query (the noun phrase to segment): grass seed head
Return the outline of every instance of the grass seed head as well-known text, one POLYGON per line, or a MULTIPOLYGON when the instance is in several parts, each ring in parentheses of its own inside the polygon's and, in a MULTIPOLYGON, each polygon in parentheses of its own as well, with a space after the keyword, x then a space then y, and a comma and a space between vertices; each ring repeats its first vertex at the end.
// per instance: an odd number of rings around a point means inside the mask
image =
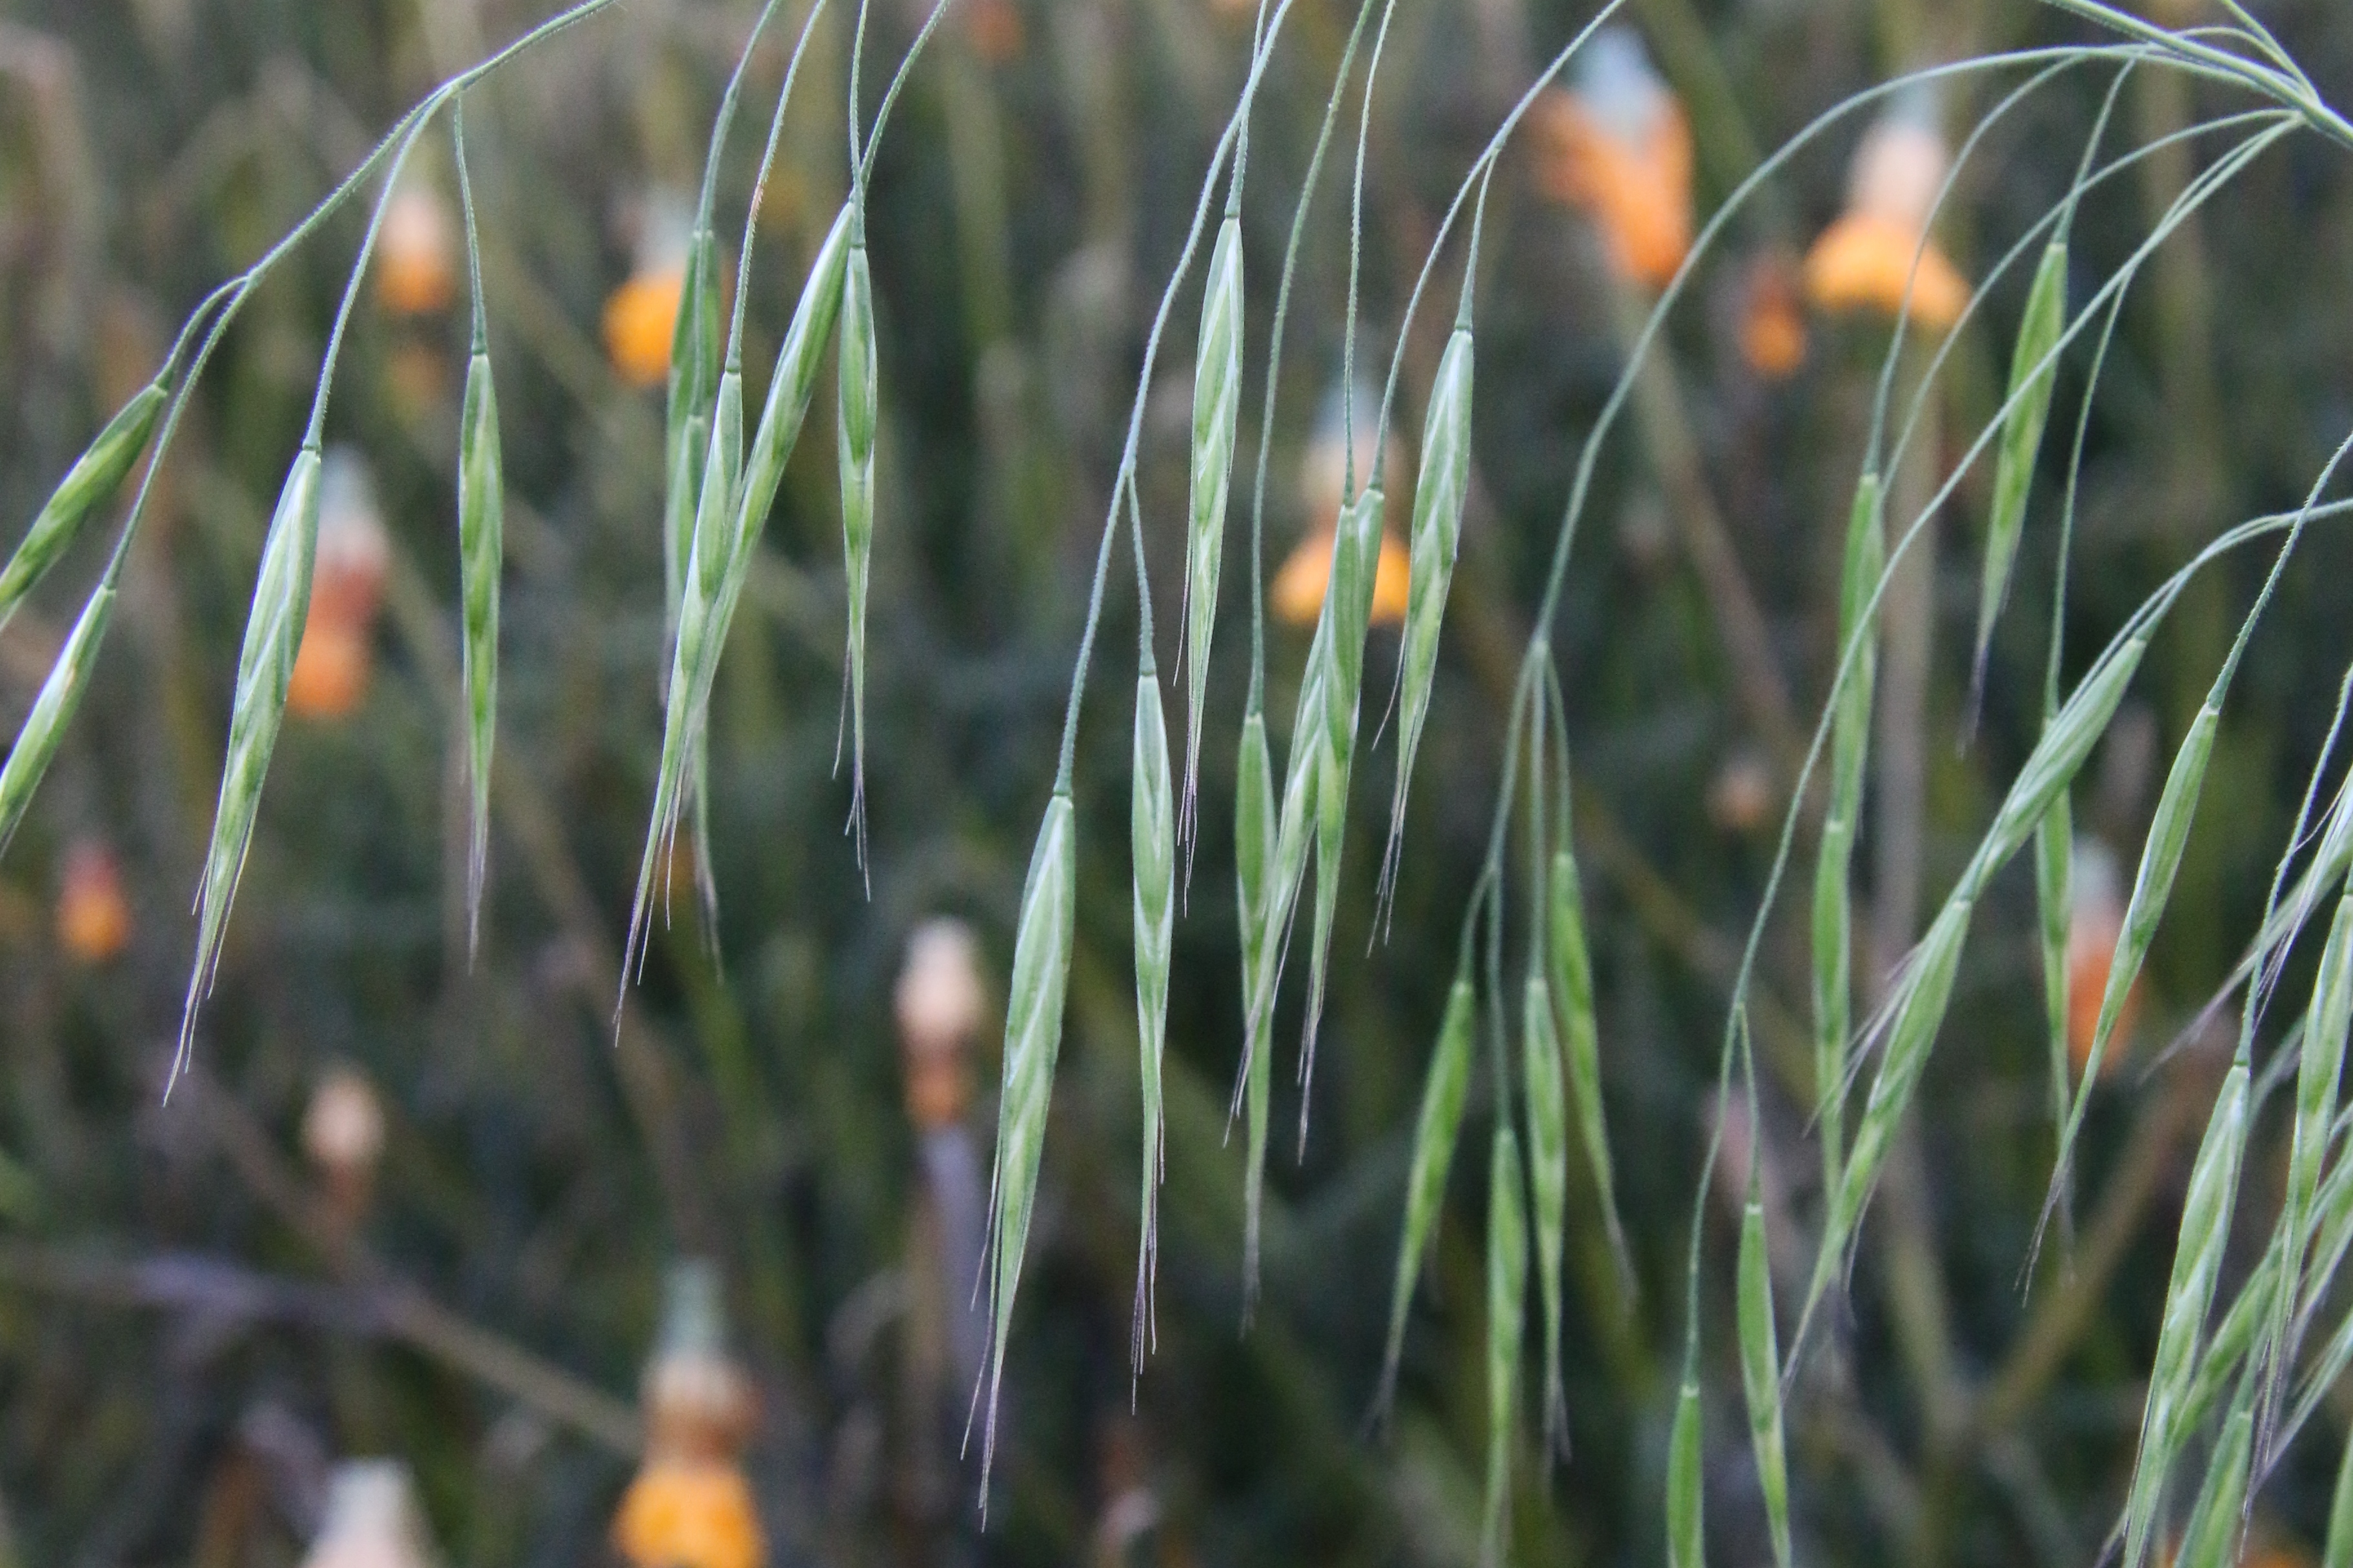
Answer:
POLYGON ((0 570, 0 627, 5 627, 19 605, 76 537, 90 516, 111 498, 147 446, 166 401, 166 385, 161 378, 142 388, 119 410, 78 458, 38 512, 11 557, 0 570))

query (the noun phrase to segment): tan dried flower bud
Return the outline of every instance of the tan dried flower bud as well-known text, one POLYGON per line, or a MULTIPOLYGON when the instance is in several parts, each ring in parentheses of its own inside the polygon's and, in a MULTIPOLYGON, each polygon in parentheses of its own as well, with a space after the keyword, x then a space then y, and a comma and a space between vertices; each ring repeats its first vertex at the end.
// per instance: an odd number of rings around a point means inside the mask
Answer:
POLYGON ((943 917, 925 921, 913 931, 893 997, 897 1020, 911 1058, 959 1056, 982 1025, 986 1004, 976 937, 962 921, 943 917))
POLYGON ((302 1144, 307 1157, 334 1188, 364 1191, 374 1175, 385 1139, 385 1121, 378 1094, 368 1078, 353 1067, 337 1066, 322 1076, 304 1114, 301 1129, 302 1144))

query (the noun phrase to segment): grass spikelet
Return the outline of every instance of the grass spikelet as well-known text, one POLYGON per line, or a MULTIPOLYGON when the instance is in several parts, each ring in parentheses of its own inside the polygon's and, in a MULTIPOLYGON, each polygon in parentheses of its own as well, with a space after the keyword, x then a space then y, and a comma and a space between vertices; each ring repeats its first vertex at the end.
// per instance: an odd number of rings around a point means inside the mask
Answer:
POLYGON ((1546 1443, 1564 1454, 1567 1446, 1567 1409, 1561 1369, 1562 1290, 1568 1153, 1567 1091, 1550 991, 1542 973, 1530 973, 1525 986, 1522 1038, 1531 1220, 1535 1235, 1538 1279, 1545 1337, 1544 1429, 1546 1443))
POLYGON ((1249 1035, 1244 1052, 1242 1094, 1246 1121, 1244 1296, 1246 1319, 1255 1303, 1271 1091, 1271 1008, 1261 1012, 1258 1004, 1261 981, 1275 962, 1266 915, 1268 880, 1275 853, 1275 816, 1271 763, 1263 712, 1254 710, 1245 716, 1238 753, 1235 785, 1237 898, 1245 1022, 1249 1035))
POLYGON ((1483 1568, 1493 1568, 1505 1561, 1504 1531, 1509 1497, 1514 1418, 1523 1343, 1527 1240, 1521 1187, 1521 1164, 1516 1138, 1508 1124, 1498 1124, 1493 1142, 1487 1259, 1487 1450, 1479 1560, 1483 1568))
POLYGON ((2281 1377, 2294 1352, 2289 1332, 2305 1262, 2305 1246, 2334 1122, 2348 1028, 2353 1026, 2353 898, 2341 900, 2328 932, 2315 983, 2315 995, 2302 1029, 2290 1152, 2276 1239, 2284 1251, 2280 1276, 2287 1287, 2277 1291, 2265 1343, 2266 1426, 2281 1377))
POLYGON ((1186 578, 1184 667, 1187 690, 1187 750, 1181 816, 1183 837, 1189 846, 1195 835, 1199 742, 1205 709, 1207 675, 1214 630, 1241 385, 1244 313, 1243 262, 1239 218, 1230 200, 1212 250, 1206 279, 1195 371, 1186 578))
POLYGON ((2252 1393, 2242 1392, 2227 1419, 2221 1438, 2209 1459, 2209 1468, 2183 1534, 2181 1550, 2175 1560, 2179 1568, 2225 1568, 2239 1561, 2237 1549, 2244 1525, 2242 1507, 2253 1452, 2255 1420, 2252 1393))
POLYGON ((1899 985, 1884 1052, 1831 1204, 1799 1333, 1840 1269, 1897 1126, 1908 1106, 1948 1005, 1974 904, 1964 888, 1951 896, 1923 940, 1899 985))
POLYGON ((1612 1252, 1625 1284, 1630 1289, 1634 1280, 1631 1260, 1616 1204, 1613 1163, 1601 1097, 1598 1032, 1589 952, 1586 935, 1578 873, 1569 841, 1567 793, 1564 787, 1556 844, 1548 872, 1546 932, 1551 1000, 1556 1009, 1580 1138, 1594 1183, 1612 1252))
POLYGON ((756 544, 808 407, 825 348, 831 341, 843 291, 849 210, 845 205, 816 257, 777 359, 752 446, 740 463, 730 461, 729 421, 741 440, 741 372, 723 372, 692 532, 670 678, 662 752, 625 953, 623 986, 642 952, 657 871, 674 837, 718 662, 756 544), (708 493, 713 461, 731 477, 727 506, 708 493))
POLYGON ((304 445, 290 468, 270 521, 240 652, 222 782, 198 897, 199 933, 172 1075, 174 1080, 185 1064, 198 1007, 211 988, 229 909, 244 866, 269 763, 283 716, 287 689, 307 615, 319 513, 321 450, 314 441, 304 445))
POLYGON ((1686 1367, 1677 1399, 1670 1434, 1666 1498, 1667 1513, 1666 1531, 1668 1568, 1704 1568, 1703 1441, 1701 1395, 1695 1370, 1686 1367))
POLYGON ((1134 745, 1131 828, 1134 938, 1139 1037, 1143 1140, 1138 1268, 1132 1352, 1138 1374, 1149 1344, 1158 1243, 1155 1200, 1164 1172, 1164 1125, 1161 1074, 1175 917, 1175 836, 1171 766, 1157 677, 1147 651, 1137 682, 1134 745))
POLYGON ((1465 956, 1452 984, 1423 1085, 1406 1196, 1377 1409, 1385 1412, 1392 1403, 1413 1287, 1436 1232, 1465 1104, 1473 1056, 1477 1003, 1465 956))
POLYGON ((2250 1095, 2250 1071, 2243 1056, 2232 1065, 2217 1099, 2195 1161, 2184 1205, 2150 1376, 2137 1457, 2126 1510, 2124 1568, 2142 1568, 2175 1454, 2176 1414, 2194 1384, 2203 1329, 2225 1249, 2246 1137, 2250 1095))
POLYGON ((2353 1568, 2353 1441, 2348 1441, 2344 1446, 2333 1490, 2322 1559, 2322 1568, 2353 1568))
POLYGON ((1004 1357, 1032 1210, 1061 1032, 1071 950, 1076 885, 1073 799, 1059 790, 1047 806, 1026 879, 1018 921, 1008 1010, 990 1227, 992 1252, 988 1267, 990 1344, 985 1387, 976 1393, 986 1401, 981 1489, 985 1500, 994 1452, 1004 1357))
POLYGON ((664 532, 668 618, 674 633, 689 557, 712 411, 722 368, 721 300, 716 240, 705 212, 691 234, 673 331, 665 426, 665 495, 664 532))
POLYGON ((1744 1210, 1737 1261, 1737 1325, 1743 1381, 1754 1447, 1775 1563, 1784 1568, 1791 1562, 1785 1438, 1778 1352, 1765 1226, 1757 1173, 1752 1163, 1744 1210))
POLYGON ((2007 594, 2055 384, 2056 365, 2053 351, 2065 326, 2068 248, 2063 232, 2047 243, 2030 289, 2014 348, 2005 406, 2009 409, 2000 436, 1988 523, 1972 668, 1972 691, 1981 694, 1990 635, 2007 594))
POLYGON ((487 868, 491 776, 495 736, 503 529, 503 500, 500 427, 487 336, 475 211, 464 153, 462 103, 453 118, 453 136, 469 253, 472 303, 471 345, 460 417, 458 510, 462 617, 462 673, 465 690, 470 810, 467 894, 470 959, 479 948, 480 916, 487 868))
POLYGON ((1322 689, 1321 747, 1316 783, 1316 901, 1310 956, 1309 994, 1299 1073, 1302 1093, 1299 1137, 1303 1151, 1308 1126, 1314 1064, 1328 970, 1331 933, 1335 913, 1366 636, 1383 519, 1383 491, 1377 484, 1368 486, 1343 513, 1335 542, 1335 565, 1322 624, 1324 679, 1322 689))
POLYGON ((839 309, 838 457, 842 505, 848 622, 849 725, 852 763, 852 826, 861 868, 866 859, 863 762, 866 613, 874 516, 875 441, 879 413, 879 368, 871 273, 860 218, 853 218, 839 309))
POLYGON ((1396 782, 1385 861, 1385 885, 1394 875, 1414 763, 1429 712, 1442 622, 1457 554, 1469 480, 1474 353, 1466 286, 1464 307, 1437 370, 1425 422, 1420 467, 1417 476, 1411 524, 1409 598, 1399 665, 1400 714, 1396 782))
POLYGON ((2012 854, 2047 814, 2052 798, 2071 784, 2091 750, 2107 728, 2147 647, 2157 620, 2152 616, 2124 640, 2107 650, 2048 723, 2014 782, 1970 866, 1972 876, 1988 876, 2012 854))
POLYGON ((2070 993, 2067 952, 2073 904, 2073 857, 2072 803, 2068 791, 2059 791, 2034 831, 2039 934, 2045 1004, 2049 1071, 2054 1125, 2063 1125, 2068 1110, 2072 1072, 2068 1036, 2070 993))
POLYGON ((1244 1084, 1237 1086, 1239 1097, 1265 1050, 1288 934, 1309 855, 1324 750, 1320 742, 1320 717, 1328 669, 1323 651, 1323 630, 1320 626, 1299 697, 1292 745, 1261 885, 1257 969, 1246 1015, 1244 1084))
POLYGON ((74 540, 87 519, 111 498, 146 447, 165 404, 171 367, 126 402, 79 457, 40 510, 0 574, 0 628, 5 628, 20 604, 74 540))
POLYGON ((0 852, 4 852, 22 820, 88 687, 90 675, 111 617, 117 595, 115 573, 110 571, 92 591, 43 684, 0 771, 0 852))
POLYGON ((1852 1026, 1852 858, 1860 820, 1876 667, 1876 627, 1871 606, 1873 594, 1885 565, 1880 484, 1876 472, 1866 472, 1857 485, 1844 545, 1841 593, 1840 647, 1842 651, 1862 639, 1834 699, 1831 782, 1816 869, 1812 911, 1816 1099, 1826 1190, 1835 1191, 1843 1146, 1843 1096, 1847 1039, 1852 1026))

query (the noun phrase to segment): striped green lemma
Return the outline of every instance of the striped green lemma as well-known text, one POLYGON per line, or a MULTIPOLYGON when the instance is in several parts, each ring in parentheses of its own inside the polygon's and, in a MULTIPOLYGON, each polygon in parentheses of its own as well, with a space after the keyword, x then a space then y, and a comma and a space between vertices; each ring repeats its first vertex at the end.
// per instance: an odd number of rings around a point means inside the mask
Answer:
POLYGON ((1261 975, 1269 976, 1275 963, 1266 917, 1269 879, 1275 852, 1275 810, 1269 749, 1263 713, 1254 709, 1245 716, 1238 753, 1235 787, 1237 894, 1246 1037, 1241 1088, 1246 1121, 1244 1313, 1253 1307, 1259 1274, 1259 1253, 1271 1090, 1271 1008, 1261 1012, 1257 1005, 1261 975))
POLYGON ((1752 1162, 1744 1209, 1737 1260, 1737 1328, 1744 1389, 1774 1559, 1780 1568, 1787 1568, 1791 1560, 1788 1504, 1788 1484, 1779 1361, 1766 1234, 1757 1172, 1752 1162))
POLYGON ((1196 363, 1191 446, 1189 522, 1187 551, 1185 668, 1188 707, 1183 808, 1184 835, 1189 844, 1194 831, 1199 742, 1205 706, 1207 676, 1217 611, 1224 531, 1241 388, 1244 312, 1243 263, 1239 216, 1230 202, 1211 254, 1205 288, 1196 363))
POLYGON ((2067 951, 2073 900, 2073 868, 2074 851, 2070 793, 2063 789, 2057 793, 2035 830, 2038 924, 2046 1011, 2046 1045, 2054 1125, 2063 1125, 2068 1110, 2072 1070, 2068 1030, 2070 992, 2067 951))
POLYGON ((864 856, 863 710, 866 615, 874 513, 875 442, 879 411, 879 372, 871 281, 861 219, 853 218, 839 312, 838 456, 842 504, 848 617, 849 717, 851 740, 853 814, 861 863, 864 856))
POLYGON ((668 619, 674 633, 681 599, 722 362, 721 294, 716 239, 705 214, 691 234, 673 331, 665 427, 665 489, 664 536, 668 619))
POLYGON ((1158 1246, 1157 1192, 1164 1174, 1164 1124, 1162 1070, 1175 913, 1175 836, 1171 764, 1156 673, 1147 649, 1137 682, 1134 741, 1131 826, 1134 935, 1143 1130, 1140 1208, 1140 1240, 1132 1353, 1138 1373, 1148 1346, 1158 1246))
POLYGON ((1316 795, 1316 901, 1310 953, 1310 984, 1300 1076, 1303 1089, 1299 1136, 1303 1146, 1307 1129, 1315 1049, 1327 977, 1331 933, 1336 911, 1347 800, 1361 691, 1365 649, 1383 519, 1383 492, 1377 483, 1367 486, 1344 511, 1335 533, 1335 564, 1324 616, 1324 675, 1316 795))
POLYGON ((26 812, 39 783, 60 746, 62 737, 88 688, 90 674, 117 598, 115 574, 110 571, 93 589, 24 721, 0 771, 0 852, 4 852, 26 812))
POLYGON ((20 604, 72 542, 88 518, 112 497, 148 444, 166 400, 169 369, 126 402, 79 457, 40 510, 0 574, 0 628, 5 628, 20 604))
POLYGON ((2255 1415, 2252 1379, 2236 1400, 2210 1460, 2207 1476, 2200 1490, 2176 1560, 2179 1568, 2226 1568, 2241 1560, 2237 1551, 2244 1526, 2242 1505, 2253 1454, 2255 1415))
POLYGON ((1631 1261, 1615 1199, 1614 1169, 1601 1097, 1598 1029, 1591 968, 1577 868, 1570 845, 1567 793, 1563 787, 1555 849, 1548 873, 1546 931, 1550 995, 1556 1013, 1579 1134, 1613 1254, 1625 1284, 1633 1283, 1631 1261))
POLYGON ((1406 1195, 1398 1255, 1395 1272, 1378 1406, 1386 1410, 1392 1401, 1414 1285, 1435 1234, 1464 1109, 1473 1057, 1477 1004, 1465 957, 1452 983, 1423 1085, 1406 1195))
POLYGON ((698 496, 667 695, 664 738, 648 837, 633 906, 623 984, 643 945, 656 871, 670 848, 687 791, 691 759, 700 742, 717 664, 760 535, 814 392, 825 349, 831 342, 844 287, 849 208, 845 205, 817 255, 780 351, 751 447, 739 464, 727 458, 732 447, 725 427, 732 419, 735 442, 741 442, 741 370, 723 372, 702 485, 707 492, 714 457, 720 472, 741 476, 727 486, 732 503, 718 507, 707 493, 698 496))
POLYGON ((2353 1441, 2348 1441, 2344 1447, 2333 1491, 2324 1547, 2323 1568, 2353 1568, 2353 1441))
POLYGON ((1525 1113, 1527 1132, 1531 1218, 1535 1234, 1539 1289, 1545 1339, 1544 1429, 1547 1442, 1565 1450, 1567 1438, 1567 1410, 1561 1369, 1562 1290, 1568 1155, 1567 1091, 1550 991, 1541 973, 1531 972, 1525 984, 1522 1033, 1525 1113))
POLYGON ((269 527, 238 662, 222 782, 198 899, 199 933, 172 1077, 185 1065, 198 1007, 211 988, 229 909, 244 866, 269 760, 283 716, 286 693, 308 612, 319 512, 322 454, 315 444, 305 444, 290 468, 269 527))
POLYGON ((1409 600, 1399 666, 1400 700, 1397 773, 1385 865, 1392 868, 1402 837, 1405 809, 1416 755, 1429 711, 1442 621, 1458 549, 1470 472, 1472 388, 1474 356, 1466 289, 1464 307, 1437 370, 1425 422, 1421 464, 1416 481, 1409 547, 1409 600))
POLYGON ((495 733, 503 511, 500 432, 490 356, 479 347, 470 357, 461 415, 459 483, 459 523, 463 624, 463 662, 471 811, 468 868, 469 952, 479 943, 480 915, 487 863, 491 772, 495 733))
POLYGON ((1703 1441, 1700 1386, 1688 1356, 1671 1427, 1666 1492, 1668 1568, 1704 1568, 1703 1441))
POLYGON ((1523 1343, 1527 1244, 1521 1185, 1521 1163, 1516 1138, 1508 1123, 1497 1124, 1491 1156, 1489 1228, 1487 1241, 1487 1438, 1480 1563, 1489 1568, 1505 1560, 1504 1529, 1509 1494, 1514 1411, 1523 1343))
POLYGON ((2303 1026, 2286 1184, 2275 1237, 2284 1250, 2282 1276, 2289 1287, 2276 1293, 2264 1354, 2267 1386, 2275 1387, 2292 1358, 2291 1321, 2305 1265, 2305 1245, 2335 1119, 2348 1029, 2353 1027, 2353 898, 2342 899, 2331 924, 2316 978, 2314 999, 2303 1026))
POLYGON ((2217 1099, 2193 1166, 2183 1210, 2148 1385, 2138 1454, 2126 1501, 2123 1568, 2142 1568, 2175 1455, 2176 1414, 2195 1384, 2200 1342, 2224 1253, 2242 1161, 2250 1107, 2250 1070, 2243 1058, 2233 1062, 2217 1099))
POLYGON ((1816 1100, 1826 1189, 1835 1191, 1844 1143, 1843 1108, 1852 989, 1852 858, 1860 820, 1876 671, 1876 616, 1871 606, 1885 563, 1879 479, 1867 471, 1857 485, 1843 551, 1839 645, 1842 660, 1853 647, 1852 663, 1833 695, 1831 772, 1814 884, 1812 928, 1816 1100))
POLYGON ((2052 401, 2056 371, 2055 349, 2064 328, 2068 247, 2063 234, 2047 244, 2031 284, 2014 348, 1988 523, 1973 662, 1974 682, 1981 688, 1988 645, 2006 595, 2021 532, 2034 470, 2052 401))
POLYGON ((985 1496, 996 1441, 996 1418, 1007 1341, 1030 1223, 1061 1032, 1071 952, 1076 878, 1073 802, 1067 791, 1058 790, 1047 806, 1028 872, 1018 918, 1006 1028, 991 1220, 992 1256, 988 1266, 990 1350, 987 1376, 982 1482, 985 1496))
MULTIPOLYGON (((452 133, 467 243, 472 313, 470 361, 460 418, 458 489, 462 644, 470 803, 468 878, 469 957, 479 946, 480 917, 487 865, 491 772, 495 735, 503 523, 503 503, 500 428, 487 337, 487 321, 480 266, 478 226, 464 145, 462 100, 453 114, 452 133)), ((678 342, 673 341, 673 384, 677 378, 678 342)))

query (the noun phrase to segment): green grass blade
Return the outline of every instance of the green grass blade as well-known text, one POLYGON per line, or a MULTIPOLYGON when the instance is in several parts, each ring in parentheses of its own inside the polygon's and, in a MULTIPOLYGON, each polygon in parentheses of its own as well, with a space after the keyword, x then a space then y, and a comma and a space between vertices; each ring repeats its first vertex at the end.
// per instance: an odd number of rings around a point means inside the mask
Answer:
POLYGON ((5 628, 21 603, 78 535, 86 520, 113 496, 148 444, 166 401, 167 385, 161 377, 142 388, 123 405, 76 460, 37 513, 12 555, 0 569, 0 628, 5 628))
POLYGON ((851 241, 845 268, 839 310, 838 456, 842 504, 848 618, 849 721, 852 760, 852 820, 860 865, 865 865, 864 714, 866 620, 874 514, 875 443, 879 415, 879 364, 871 271, 863 238, 851 241))
POLYGON ((1229 504, 1241 385, 1244 315, 1243 261, 1239 217, 1229 212, 1220 225, 1206 277, 1195 372, 1185 594, 1184 668, 1187 690, 1187 724, 1182 810, 1183 837, 1189 846, 1194 837, 1200 735, 1206 709, 1206 685, 1218 605, 1224 531, 1229 504))
POLYGON ((2067 952, 2073 899, 2073 870, 2074 851, 2070 795, 2064 789, 2057 794, 2035 830, 2039 942, 2042 959, 2050 1086, 2054 1127, 2063 1125, 2068 1111, 2072 1070, 2069 1039, 2069 979, 2067 952))
POLYGON ((1786 1454, 1779 1360, 1764 1218, 1756 1173, 1752 1168, 1744 1210, 1737 1264, 1737 1315, 1741 1365, 1752 1438, 1775 1563, 1786 1568, 1791 1561, 1786 1454))
POLYGON ((1530 1219, 1535 1230, 1544 1335, 1544 1433, 1547 1443, 1565 1454, 1567 1442, 1567 1407, 1561 1365, 1563 1263, 1568 1156, 1567 1088, 1550 990, 1542 973, 1532 973, 1525 982, 1522 1028, 1524 1097, 1530 1194, 1530 1219))
POLYGON ((2033 279, 2015 344, 2005 405, 2009 409, 2000 437, 1988 522, 1972 668, 1974 689, 1981 691, 1989 637, 2005 599, 2021 532, 2038 455, 2044 434, 2056 375, 2055 348, 2065 325, 2068 247, 2063 235, 2047 244, 2033 279))
POLYGON ((1860 479, 1851 509, 1841 571, 1840 649, 1853 647, 1852 661, 1833 696, 1831 764, 1829 796, 1817 862, 1812 912, 1816 1103, 1826 1190, 1835 1192, 1844 1143, 1843 1110, 1847 1044, 1852 1026, 1852 858, 1859 827, 1876 672, 1876 629, 1871 597, 1885 567, 1881 486, 1876 473, 1867 472, 1860 479))
POLYGON ((1157 1194, 1164 1173, 1164 1125, 1162 1072, 1175 913, 1175 832, 1170 757, 1156 673, 1147 660, 1137 682, 1133 761, 1131 830, 1134 931, 1143 1133, 1138 1268, 1132 1350, 1138 1373, 1151 1337, 1153 1292, 1158 1253, 1157 1194))
POLYGON ((981 1490, 985 1497, 996 1444, 997 1409, 1006 1347, 1031 1216, 1061 1033, 1071 953, 1076 886, 1075 807, 1068 793, 1057 793, 1047 806, 1028 873, 1018 925, 1004 1045, 998 1131, 992 1184, 991 1259, 988 1267, 990 1348, 986 1377, 981 1490))
POLYGON ((1498 1124, 1493 1142, 1487 1260, 1486 1460, 1479 1560, 1483 1568, 1493 1568, 1508 1559, 1504 1535, 1509 1499, 1514 1412, 1523 1344, 1527 1242, 1521 1184, 1521 1164, 1516 1139, 1508 1124, 1498 1124))
POLYGON ((1477 1002, 1466 963, 1455 975, 1426 1075, 1416 1127, 1377 1410, 1387 1412, 1392 1403, 1414 1286, 1435 1235, 1464 1109, 1473 1057, 1477 1002))
POLYGON ((1384 851, 1385 885, 1393 878, 1415 760, 1429 714, 1442 622, 1459 546, 1470 473, 1474 349, 1471 328, 1461 324, 1454 330, 1438 368, 1426 416, 1420 466, 1416 481, 1409 547, 1409 600, 1399 664, 1400 720, 1397 772, 1388 844, 1384 851))
POLYGON ((691 235, 673 332, 665 421, 665 459, 664 557, 669 625, 674 633, 689 557, 712 411, 722 368, 721 299, 716 239, 705 216, 691 235))
POLYGON ((185 1064, 199 1005, 210 990, 230 909, 248 853, 263 784, 284 712, 286 692, 307 616, 319 512, 321 452, 306 444, 291 465, 269 527, 240 653, 222 783, 198 897, 199 930, 172 1077, 175 1079, 185 1064))

